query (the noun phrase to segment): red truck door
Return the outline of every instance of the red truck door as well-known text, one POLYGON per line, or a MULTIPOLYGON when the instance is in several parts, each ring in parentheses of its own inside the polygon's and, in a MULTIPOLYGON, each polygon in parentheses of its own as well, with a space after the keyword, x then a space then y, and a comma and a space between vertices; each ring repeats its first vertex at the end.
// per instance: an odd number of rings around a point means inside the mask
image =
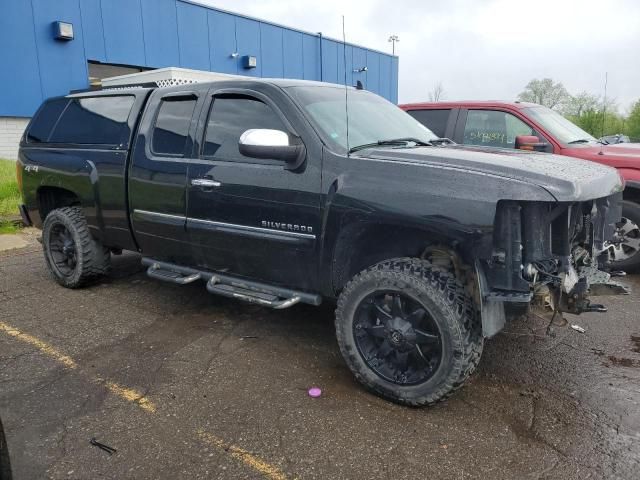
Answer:
POLYGON ((511 112, 496 108, 477 108, 472 109, 462 109, 458 118, 453 140, 460 144, 499 148, 515 148, 515 137, 521 135, 531 135, 538 136, 542 142, 547 143, 547 152, 553 152, 553 145, 538 131, 521 117, 511 112))

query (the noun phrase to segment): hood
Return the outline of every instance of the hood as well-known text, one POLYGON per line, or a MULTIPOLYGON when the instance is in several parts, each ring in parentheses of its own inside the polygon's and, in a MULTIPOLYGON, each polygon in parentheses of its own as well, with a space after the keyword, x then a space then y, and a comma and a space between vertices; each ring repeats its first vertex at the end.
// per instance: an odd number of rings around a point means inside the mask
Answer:
POLYGON ((613 168, 564 156, 543 153, 501 149, 490 149, 457 145, 444 147, 395 148, 382 148, 363 150, 359 155, 372 158, 422 164, 436 168, 452 168, 478 174, 491 175, 536 185, 546 190, 558 201, 583 201, 608 196, 623 189, 623 183, 617 171, 613 168))
POLYGON ((562 149, 562 154, 570 156, 589 160, 604 164, 618 168, 640 169, 640 144, 628 143, 623 144, 603 145, 588 145, 565 148, 562 149))

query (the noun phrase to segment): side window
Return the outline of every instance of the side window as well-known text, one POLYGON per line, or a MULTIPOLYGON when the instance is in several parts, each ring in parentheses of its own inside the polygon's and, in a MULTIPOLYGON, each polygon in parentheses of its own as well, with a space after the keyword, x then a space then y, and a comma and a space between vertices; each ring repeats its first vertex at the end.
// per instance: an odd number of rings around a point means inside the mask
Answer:
POLYGON ((152 134, 152 138, 151 149, 154 154, 173 156, 184 156, 191 121, 197 100, 195 97, 190 96, 188 97, 169 97, 162 100, 160 104, 152 134))
POLYGON ((449 109, 443 109, 433 110, 429 109, 427 110, 415 110, 407 111, 407 113, 428 128, 439 137, 444 137, 451 110, 449 109))
POLYGON ((236 95, 223 95, 214 97, 209 116, 203 150, 203 156, 212 159, 230 161, 244 161, 255 163, 256 159, 248 159, 239 152, 238 142, 241 135, 248 129, 272 129, 288 131, 280 118, 272 108, 263 102, 253 97, 236 95))
POLYGON ((136 97, 129 96, 109 96, 72 98, 50 136, 49 143, 109 145, 113 146, 127 143, 130 133, 127 121, 136 97))
POLYGON ((507 148, 515 148, 515 137, 519 135, 535 135, 534 130, 515 116, 506 112, 486 110, 469 110, 468 113, 464 131, 463 143, 474 145, 507 148))
POLYGON ((69 101, 69 98, 60 98, 45 102, 35 117, 32 121, 27 133, 27 143, 43 143, 48 141, 51 131, 55 125, 60 115, 63 111, 69 101))
POLYGON ((509 142, 515 146, 515 137, 521 135, 536 135, 536 132, 530 127, 522 121, 513 115, 507 114, 506 117, 506 122, 507 138, 508 142, 509 142))

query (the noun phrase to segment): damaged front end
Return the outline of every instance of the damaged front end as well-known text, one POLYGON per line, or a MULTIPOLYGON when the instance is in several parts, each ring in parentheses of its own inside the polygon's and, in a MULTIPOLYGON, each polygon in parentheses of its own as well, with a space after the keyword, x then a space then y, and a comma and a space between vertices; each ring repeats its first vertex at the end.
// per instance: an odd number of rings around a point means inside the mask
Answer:
POLYGON ((591 301, 591 296, 628 294, 626 287, 611 280, 611 275, 601 269, 609 260, 604 242, 614 236, 617 221, 621 218, 622 192, 607 197, 581 202, 500 201, 497 209, 490 257, 476 262, 484 336, 493 336, 503 328, 508 317, 521 315, 528 312, 548 318, 550 323, 563 313, 604 312, 607 307, 591 301))

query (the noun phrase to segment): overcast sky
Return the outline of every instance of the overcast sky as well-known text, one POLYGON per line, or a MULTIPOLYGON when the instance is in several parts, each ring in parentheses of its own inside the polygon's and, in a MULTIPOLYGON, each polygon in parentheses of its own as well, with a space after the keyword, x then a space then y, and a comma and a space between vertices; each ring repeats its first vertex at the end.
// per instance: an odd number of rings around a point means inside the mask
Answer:
POLYGON ((346 16, 347 41, 390 52, 389 34, 397 34, 400 39, 395 51, 400 56, 399 101, 404 102, 426 100, 429 92, 437 82, 442 82, 446 99, 514 99, 530 79, 548 77, 563 83, 570 93, 578 93, 584 90, 597 94, 603 94, 605 73, 608 72, 608 96, 615 98, 623 112, 640 96, 640 0, 388 0, 349 1, 342 0, 197 0, 203 3, 312 32, 322 31, 325 35, 340 39, 342 35, 341 16, 346 16))

